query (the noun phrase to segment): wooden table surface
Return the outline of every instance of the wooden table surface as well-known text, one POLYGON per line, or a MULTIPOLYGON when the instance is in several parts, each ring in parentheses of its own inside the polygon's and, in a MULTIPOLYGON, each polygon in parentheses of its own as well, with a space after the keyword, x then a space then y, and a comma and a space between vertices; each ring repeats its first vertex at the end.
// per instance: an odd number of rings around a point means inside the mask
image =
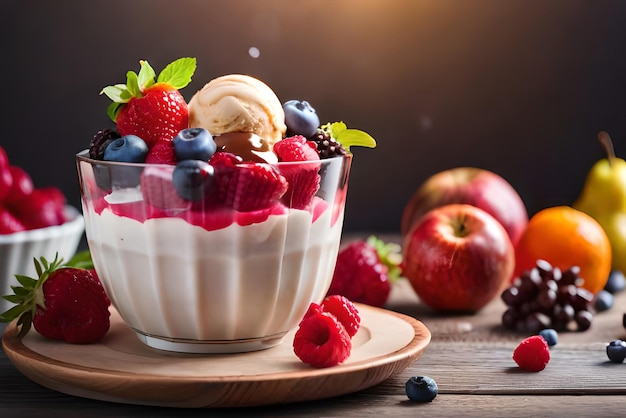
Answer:
POLYGON ((537 373, 524 373, 517 368, 511 357, 514 347, 526 336, 504 330, 499 323, 504 306, 498 298, 475 316, 437 316, 421 304, 406 281, 401 281, 394 286, 388 308, 418 318, 428 327, 433 339, 423 356, 409 367, 378 385, 360 392, 335 398, 294 404, 249 408, 221 409, 180 409, 111 403, 70 396, 44 388, 26 378, 14 367, 4 353, 0 353, 0 417, 27 417, 56 415, 67 417, 113 416, 117 417, 160 416, 352 416, 505 417, 624 416, 626 409, 626 364, 615 364, 608 361, 605 350, 606 343, 614 339, 626 339, 626 331, 622 325, 622 316, 626 309, 626 291, 619 295, 612 310, 595 315, 591 329, 580 333, 559 333, 559 343, 551 349, 552 359, 544 371, 537 373), (405 380, 414 375, 427 375, 436 380, 440 392, 433 402, 422 404, 409 402, 404 389, 405 380))

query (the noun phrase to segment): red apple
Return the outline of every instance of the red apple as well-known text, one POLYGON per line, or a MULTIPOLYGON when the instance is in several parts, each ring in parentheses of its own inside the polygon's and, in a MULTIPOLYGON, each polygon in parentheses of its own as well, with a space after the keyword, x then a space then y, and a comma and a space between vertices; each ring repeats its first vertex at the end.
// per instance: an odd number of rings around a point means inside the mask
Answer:
POLYGON ((482 209, 497 219, 505 228, 513 245, 517 244, 528 222, 528 215, 525 205, 516 190, 505 180, 500 176, 488 170, 471 167, 460 167, 437 173, 425 181, 414 194, 404 209, 401 222, 401 232, 405 236, 413 224, 423 215, 430 210, 447 204, 460 203, 473 205, 482 209))
POLYGON ((423 215, 405 237, 403 245, 403 275, 408 279, 421 301, 434 310, 442 312, 462 312, 475 313, 498 295, 509 282, 515 264, 514 249, 506 231, 496 219, 483 210, 474 206, 463 204, 452 204, 436 208, 423 215))

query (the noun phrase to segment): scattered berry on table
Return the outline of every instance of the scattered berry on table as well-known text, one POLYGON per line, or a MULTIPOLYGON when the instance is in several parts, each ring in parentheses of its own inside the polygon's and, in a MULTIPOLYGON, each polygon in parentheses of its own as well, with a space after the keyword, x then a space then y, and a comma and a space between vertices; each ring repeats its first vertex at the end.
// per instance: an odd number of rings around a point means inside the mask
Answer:
POLYGON ((416 402, 430 402, 438 395, 438 387, 435 381, 431 378, 427 376, 414 376, 406 381, 405 387, 406 393, 409 399, 416 402))
POLYGON ((594 306, 596 312, 602 312, 611 309, 614 303, 614 298, 613 294, 606 290, 601 290, 595 295, 594 306))
POLYGON ((507 328, 521 332, 536 333, 545 328, 553 328, 559 331, 571 330, 584 331, 591 326, 594 295, 589 291, 581 287, 582 280, 579 276, 580 269, 575 265, 564 271, 554 267, 544 260, 537 260, 535 267, 522 273, 519 278, 516 278, 511 286, 502 292, 501 297, 507 308, 502 317, 502 324, 507 328))
POLYGON ((614 294, 618 293, 622 291, 626 288, 626 279, 623 272, 619 270, 612 270, 609 276, 605 285, 604 290, 614 294))
POLYGON ((622 363, 626 357, 626 342, 622 340, 612 340, 606 347, 606 352, 608 357, 611 362, 616 363, 622 363))
POLYGON ((322 302, 321 307, 323 311, 328 312, 334 315, 344 327, 351 338, 359 331, 360 323, 361 319, 358 310, 352 302, 346 297, 339 295, 332 295, 326 297, 322 302))
POLYGON ((391 289, 391 282, 400 276, 400 250, 398 245, 393 243, 386 243, 374 236, 370 236, 367 240, 356 240, 341 249, 338 255, 333 278, 327 295, 343 295, 351 301, 381 307, 387 302, 391 289))
POLYGON ((322 368, 331 367, 339 364, 346 360, 350 354, 352 346, 351 339, 343 325, 337 320, 335 316, 327 312, 317 312, 302 320, 295 334, 293 342, 293 350, 297 357, 302 361, 316 368, 322 368))
POLYGON ((555 346, 558 342, 558 335, 557 331, 551 328, 547 328, 540 331, 539 335, 545 339, 548 346, 555 346))
POLYGON ((513 359, 520 369, 531 372, 538 372, 544 370, 550 359, 550 351, 546 340, 541 335, 535 335, 527 338, 520 342, 513 352, 513 359))
POLYGON ((21 336, 28 332, 32 324, 37 332, 47 338, 78 344, 92 343, 100 340, 108 331, 110 324, 109 301, 98 278, 91 274, 90 268, 71 267, 79 262, 74 262, 76 257, 65 265, 62 259, 56 258, 50 263, 43 258, 34 260, 39 275, 38 279, 21 276, 17 276, 21 286, 14 287, 15 294, 4 296, 8 301, 17 305, 0 315, 0 321, 7 322, 17 318, 21 336))
POLYGON ((208 161, 216 151, 217 147, 211 134, 205 128, 188 128, 180 131, 173 140, 174 147, 176 156, 179 161, 190 159, 208 161))
POLYGON ((285 116, 285 123, 287 127, 286 136, 301 135, 307 137, 312 136, 320 125, 320 120, 315 110, 307 101, 289 100, 282 105, 285 116))

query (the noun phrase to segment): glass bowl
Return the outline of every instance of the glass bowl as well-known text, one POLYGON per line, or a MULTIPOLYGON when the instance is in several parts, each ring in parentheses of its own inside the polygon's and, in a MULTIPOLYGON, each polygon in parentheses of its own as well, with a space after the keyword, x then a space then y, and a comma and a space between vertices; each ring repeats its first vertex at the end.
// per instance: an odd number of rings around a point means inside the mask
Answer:
POLYGON ((258 183, 246 184, 241 180, 250 174, 245 164, 237 164, 236 173, 229 177, 217 169, 212 174, 212 186, 206 187, 201 197, 183 199, 173 183, 174 165, 119 163, 89 159, 87 150, 76 155, 87 239, 97 273, 113 305, 142 342, 157 349, 193 353, 232 353, 266 349, 280 344, 287 332, 297 326, 312 301, 320 302, 330 286, 340 242, 351 155, 299 163, 265 164, 270 172, 284 179, 286 188, 260 208, 249 208, 236 198, 242 190, 231 191, 237 183, 246 185, 248 194, 260 194, 266 187, 258 183), (313 183, 317 184, 310 196, 300 194, 313 183), (215 193, 221 187, 229 192, 215 193))

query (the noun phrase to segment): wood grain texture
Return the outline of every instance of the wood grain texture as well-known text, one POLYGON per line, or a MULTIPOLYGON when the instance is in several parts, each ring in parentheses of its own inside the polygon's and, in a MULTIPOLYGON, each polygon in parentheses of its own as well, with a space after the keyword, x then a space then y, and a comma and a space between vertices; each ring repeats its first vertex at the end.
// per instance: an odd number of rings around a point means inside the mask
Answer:
MULTIPOLYGON (((288 343, 266 350, 240 354, 203 355, 163 352, 143 345, 113 310, 111 329, 100 343, 89 345, 72 345, 44 338, 32 331, 23 339, 17 338, 17 330, 14 323, 8 326, 3 337, 3 348, 8 357, 19 370, 32 380, 44 386, 67 394, 107 401, 176 407, 208 407, 253 406, 322 399, 362 390, 377 384, 413 364, 426 348, 430 340, 430 333, 422 323, 408 316, 363 305, 358 305, 362 320, 362 327, 354 338, 351 356, 340 366, 324 369, 314 369, 298 360, 288 343)), ((293 340, 293 331, 285 341, 293 340)))

